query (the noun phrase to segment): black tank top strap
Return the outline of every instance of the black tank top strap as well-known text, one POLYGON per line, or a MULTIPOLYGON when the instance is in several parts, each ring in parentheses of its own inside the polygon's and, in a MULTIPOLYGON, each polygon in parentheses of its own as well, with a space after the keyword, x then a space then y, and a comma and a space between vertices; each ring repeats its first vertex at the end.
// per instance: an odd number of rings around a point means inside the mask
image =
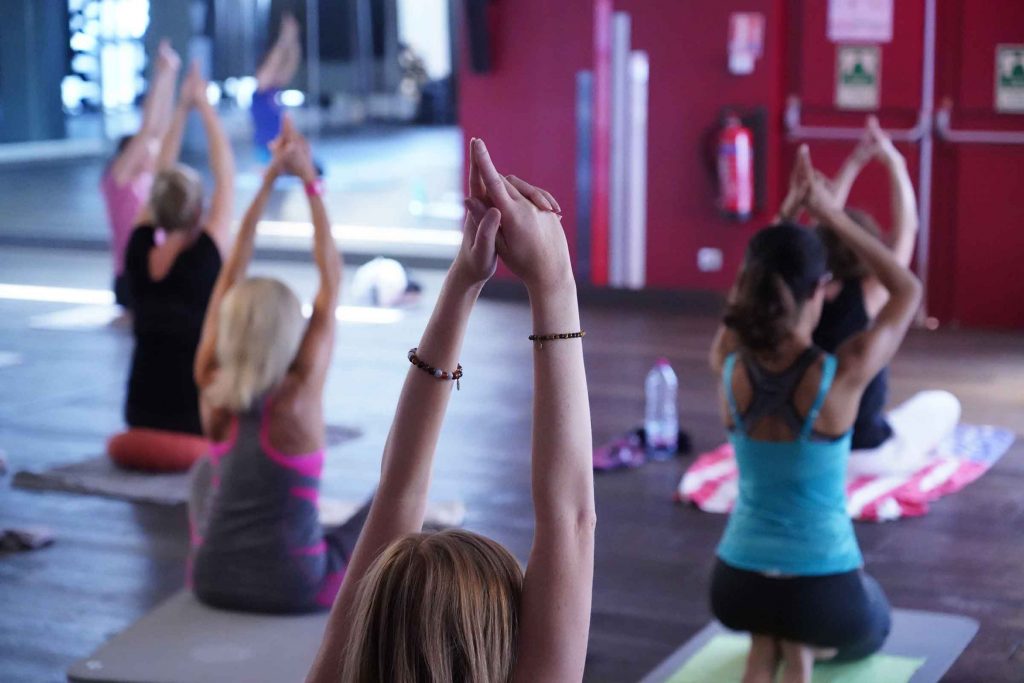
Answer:
POLYGON ((767 371, 749 354, 743 353, 741 357, 748 375, 752 390, 752 401, 742 416, 744 424, 751 428, 762 418, 771 417, 781 419, 796 434, 801 433, 805 419, 797 410, 793 401, 795 391, 807 370, 814 364, 821 354, 821 350, 814 346, 810 346, 800 354, 792 364, 783 371, 776 373, 767 371))

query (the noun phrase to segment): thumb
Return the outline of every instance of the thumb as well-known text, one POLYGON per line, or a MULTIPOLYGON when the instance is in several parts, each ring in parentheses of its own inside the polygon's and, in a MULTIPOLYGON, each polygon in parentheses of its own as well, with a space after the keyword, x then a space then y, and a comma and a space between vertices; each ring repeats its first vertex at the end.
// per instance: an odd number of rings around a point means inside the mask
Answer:
POLYGON ((294 125, 290 114, 284 114, 282 118, 280 132, 280 136, 284 138, 291 138, 295 133, 294 125))
POLYGON ((496 247, 496 239, 500 225, 501 217, 501 212, 496 208, 490 208, 485 214, 479 225, 473 247, 474 252, 481 252, 485 255, 490 255, 495 253, 496 247))

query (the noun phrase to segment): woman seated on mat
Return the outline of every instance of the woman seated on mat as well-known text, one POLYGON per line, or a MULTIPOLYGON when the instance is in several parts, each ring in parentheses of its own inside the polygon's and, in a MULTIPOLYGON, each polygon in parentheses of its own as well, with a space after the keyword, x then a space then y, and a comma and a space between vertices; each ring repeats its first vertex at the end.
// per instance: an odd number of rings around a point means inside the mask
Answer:
POLYGON ((277 99, 281 90, 289 85, 294 78, 302 60, 302 54, 299 23, 291 13, 285 12, 282 16, 277 39, 256 72, 257 87, 252 99, 250 110, 253 126, 253 137, 258 159, 265 161, 270 159, 270 143, 277 138, 281 128, 282 116, 281 106, 277 99))
POLYGON ((153 74, 143 108, 141 127, 136 134, 121 138, 114 155, 104 170, 100 185, 107 211, 114 264, 114 291, 117 304, 126 310, 132 310, 132 298, 124 268, 125 251, 134 226, 149 196, 155 173, 174 164, 174 160, 161 153, 162 143, 171 124, 175 85, 180 66, 180 57, 164 39, 159 45, 153 74))
POLYGON ((161 171, 155 178, 150 198, 130 239, 125 258, 126 274, 135 300, 133 326, 135 341, 124 414, 130 429, 109 439, 108 454, 119 467, 158 471, 185 471, 208 448, 200 422, 198 396, 192 370, 205 311, 229 243, 233 200, 234 164, 230 144, 206 95, 206 83, 194 65, 182 88, 181 100, 160 156, 176 159, 189 107, 198 109, 207 134, 214 185, 209 212, 203 218, 203 190, 198 172, 180 164, 161 171))
POLYGON ((325 610, 332 605, 361 525, 360 514, 341 528, 325 533, 318 520, 318 489, 324 454, 323 391, 334 345, 335 318, 342 268, 307 143, 285 119, 281 137, 273 144, 273 156, 257 194, 244 217, 234 247, 214 287, 195 361, 195 379, 201 391, 203 425, 212 445, 210 458, 199 461, 194 471, 190 513, 195 551, 190 580, 196 596, 207 604, 228 609, 283 613, 325 610), (256 229, 277 177, 285 172, 305 182, 314 228, 313 252, 319 272, 319 288, 308 324, 304 321, 299 299, 279 280, 244 275, 253 252, 256 229))
POLYGON ((723 381, 722 410, 739 466, 739 496, 718 549, 718 560, 712 578, 711 602, 714 615, 727 627, 753 634, 744 683, 773 682, 780 659, 784 662, 784 682, 809 681, 814 659, 854 660, 874 653, 883 643, 890 627, 890 609, 880 586, 863 572, 863 561, 846 508, 845 485, 852 430, 863 390, 896 353, 920 302, 921 286, 915 277, 877 240, 851 221, 813 169, 806 147, 800 149, 796 177, 804 206, 819 223, 826 225, 867 264, 889 294, 873 325, 843 342, 834 356, 820 351, 812 342, 830 281, 825 249, 815 232, 782 222, 753 236, 710 356, 723 381))
MULTIPOLYGON (((933 390, 921 392, 885 415, 889 372, 885 366, 872 380, 864 391, 853 430, 849 472, 853 476, 913 472, 922 467, 937 445, 954 431, 961 414, 959 401, 950 392, 933 390)), ((821 319, 813 335, 813 342, 826 352, 835 353, 842 343, 871 325, 889 298, 889 292, 863 260, 826 224, 817 228, 827 250, 829 267, 835 280, 827 286, 821 319)), ((870 116, 867 122, 865 136, 842 166, 832 185, 837 204, 844 206, 854 183, 863 168, 873 159, 878 159, 888 172, 891 190, 893 225, 887 243, 894 257, 902 266, 910 268, 918 229, 916 200, 906 161, 880 127, 876 117, 870 116)), ((793 220, 799 212, 801 193, 798 182, 791 181, 790 191, 780 211, 780 220, 793 220)), ((865 212, 848 208, 846 214, 863 229, 879 240, 883 239, 877 223, 865 212)))
POLYGON ((470 193, 462 243, 418 347, 408 354, 413 366, 408 373, 383 457, 380 485, 329 620, 318 657, 307 680, 314 682, 409 683, 436 681, 556 681, 563 683, 582 680, 589 628, 595 528, 591 428, 576 293, 565 237, 551 195, 514 177, 498 175, 481 140, 471 142, 470 193), (513 556, 495 540, 464 531, 421 533, 434 453, 452 386, 462 377, 458 359, 469 315, 484 283, 493 275, 499 254, 506 266, 524 281, 530 293, 534 332, 547 340, 534 344, 533 493, 536 529, 525 576, 513 556))

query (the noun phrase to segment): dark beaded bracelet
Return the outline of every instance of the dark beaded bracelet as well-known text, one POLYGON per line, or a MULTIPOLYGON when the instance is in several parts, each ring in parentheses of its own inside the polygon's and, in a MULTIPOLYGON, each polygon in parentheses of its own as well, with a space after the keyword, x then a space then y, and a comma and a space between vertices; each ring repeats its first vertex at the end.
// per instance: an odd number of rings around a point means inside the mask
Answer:
POLYGON ((450 380, 455 381, 457 390, 460 390, 460 381, 463 374, 463 368, 459 363, 457 369, 451 372, 435 368, 421 360, 417 354, 417 348, 411 348, 408 354, 409 361, 418 368, 441 380, 450 380))
POLYGON ((543 348, 543 342, 548 341, 574 339, 579 338, 581 339, 586 336, 586 332, 583 329, 578 332, 541 335, 534 334, 529 336, 529 340, 539 344, 539 348, 543 348))

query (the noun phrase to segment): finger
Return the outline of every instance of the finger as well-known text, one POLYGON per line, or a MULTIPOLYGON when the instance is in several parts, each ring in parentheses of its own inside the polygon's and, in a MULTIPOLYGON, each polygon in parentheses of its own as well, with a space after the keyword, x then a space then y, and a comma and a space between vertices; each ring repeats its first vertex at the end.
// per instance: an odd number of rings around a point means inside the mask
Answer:
POLYGON ((552 194, 548 191, 541 188, 537 189, 544 194, 553 207, 555 212, 560 215, 562 214, 562 210, 560 206, 552 194))
POLYGON ((476 223, 480 223, 487 212, 488 208, 484 202, 479 199, 471 197, 464 200, 464 206, 471 215, 476 223))
POLYGON ((513 201, 504 178, 498 173, 492 161, 484 142, 480 139, 475 139, 472 144, 472 150, 477 168, 489 199, 497 205, 510 206, 513 201))
POLYGON ((509 183, 525 197, 531 201, 538 209, 545 211, 554 212, 554 207, 540 189, 513 175, 510 175, 505 177, 509 183))
POLYGON ((506 191, 513 201, 517 201, 523 198, 523 194, 509 181, 507 177, 502 177, 505 187, 506 191))
POLYGON ((487 210, 477 229, 475 240, 472 246, 474 252, 477 252, 483 259, 492 255, 496 252, 496 240, 500 225, 501 217, 501 212, 497 209, 493 207, 487 210))
POLYGON ((292 119, 291 114, 284 114, 282 118, 280 131, 279 135, 285 139, 290 139, 295 136, 296 133, 292 119))
POLYGON ((468 188, 470 196, 481 199, 486 197, 486 190, 476 162, 473 147, 476 137, 470 140, 469 171, 468 188))

